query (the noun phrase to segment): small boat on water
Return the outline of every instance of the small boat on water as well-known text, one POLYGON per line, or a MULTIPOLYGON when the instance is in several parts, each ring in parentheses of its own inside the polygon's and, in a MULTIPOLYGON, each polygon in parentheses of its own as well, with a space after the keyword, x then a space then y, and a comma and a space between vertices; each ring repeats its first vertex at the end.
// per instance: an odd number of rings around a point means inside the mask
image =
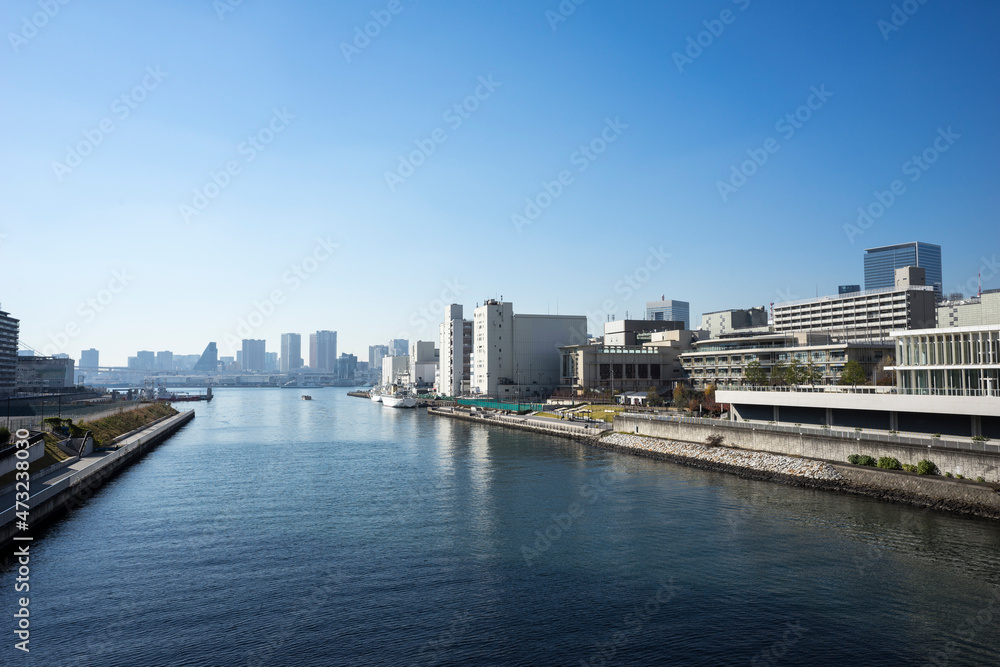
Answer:
POLYGON ((373 387, 369 392, 370 399, 374 402, 382 402, 382 397, 377 387, 373 387))
POLYGON ((302 395, 301 398, 303 400, 312 400, 312 396, 310 395, 302 395))
POLYGON ((417 399, 411 396, 404 395, 398 392, 392 395, 384 395, 381 397, 381 401, 386 407, 395 408, 414 408, 417 404, 417 399))

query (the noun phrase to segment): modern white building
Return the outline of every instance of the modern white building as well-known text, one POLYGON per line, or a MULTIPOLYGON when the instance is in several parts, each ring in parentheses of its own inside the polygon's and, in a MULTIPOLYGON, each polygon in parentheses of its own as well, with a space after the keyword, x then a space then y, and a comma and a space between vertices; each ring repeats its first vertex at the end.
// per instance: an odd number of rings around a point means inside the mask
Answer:
POLYGON ((946 396, 987 396, 1000 397, 1000 324, 954 327, 894 332, 896 346, 895 367, 898 393, 946 396))
POLYGON ((512 303, 489 300, 474 311, 473 330, 472 392, 502 399, 549 396, 560 384, 561 370, 561 354, 558 348, 588 342, 586 316, 534 315, 514 315, 512 303))
POLYGON ((898 330, 928 328, 936 325, 936 299, 934 287, 924 285, 924 270, 912 266, 896 269, 896 286, 853 293, 841 294, 776 304, 773 313, 773 329, 777 332, 823 331, 836 336, 874 340, 888 340, 892 332, 898 330))
POLYGON ((701 323, 701 329, 708 332, 708 338, 715 338, 743 330, 764 328, 768 326, 768 317, 766 309, 762 306, 746 309, 733 309, 717 311, 702 314, 701 323))
POLYGON ((387 356, 382 359, 381 378, 381 383, 383 387, 389 387, 393 385, 408 386, 410 383, 410 359, 408 355, 402 355, 398 356, 387 356))
POLYGON ((433 341, 415 341, 410 345, 409 364, 409 371, 410 381, 417 387, 434 387, 439 361, 439 350, 433 341))
POLYGON ((463 305, 452 304, 446 307, 444 320, 439 327, 439 340, 440 360, 437 379, 435 383, 438 392, 450 396, 457 396, 469 392, 470 388, 473 329, 473 321, 463 319, 463 305))
POLYGON ((285 333, 281 335, 279 370, 283 373, 295 371, 302 368, 304 362, 301 353, 301 335, 297 333, 285 333))

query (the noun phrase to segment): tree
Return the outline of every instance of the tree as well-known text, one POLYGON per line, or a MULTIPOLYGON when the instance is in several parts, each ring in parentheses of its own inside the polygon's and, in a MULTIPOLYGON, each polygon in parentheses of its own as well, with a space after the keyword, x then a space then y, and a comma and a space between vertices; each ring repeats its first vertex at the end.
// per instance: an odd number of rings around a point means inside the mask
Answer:
POLYGON ((676 384, 673 391, 673 404, 678 407, 683 406, 686 398, 686 392, 684 388, 681 384, 676 384))
POLYGON ((773 365, 770 376, 771 384, 774 385, 779 385, 786 384, 788 365, 780 361, 773 365))
POLYGON ((706 411, 711 413, 719 411, 719 407, 715 399, 715 393, 716 389, 715 385, 710 383, 706 386, 704 391, 703 406, 706 411))
POLYGON ((886 370, 887 365, 890 367, 895 365, 894 361, 892 356, 886 356, 877 365, 874 375, 876 385, 883 386, 892 386, 895 382, 895 380, 892 372, 886 370))
POLYGON ((851 385, 864 384, 868 381, 864 369, 859 362, 853 360, 847 362, 841 374, 839 384, 844 385, 851 385))
POLYGON ((659 407, 663 405, 663 400, 655 386, 652 386, 647 389, 646 405, 650 407, 659 407))
POLYGON ((798 360, 793 358, 789 366, 786 367, 784 372, 785 376, 785 382, 790 385, 796 385, 803 384, 806 380, 806 369, 800 364, 798 360))
POLYGON ((803 382, 809 384, 818 384, 822 382, 822 372, 810 361, 804 370, 803 382))
POLYGON ((766 384, 768 380, 768 376, 759 361, 755 360, 748 363, 744 373, 744 377, 747 382, 753 386, 757 386, 766 384))

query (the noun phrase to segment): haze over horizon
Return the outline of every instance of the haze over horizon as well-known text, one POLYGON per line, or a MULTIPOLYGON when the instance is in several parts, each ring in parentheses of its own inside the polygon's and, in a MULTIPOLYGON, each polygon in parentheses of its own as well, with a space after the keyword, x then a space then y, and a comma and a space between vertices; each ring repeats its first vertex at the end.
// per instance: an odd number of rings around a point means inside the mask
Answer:
POLYGON ((646 300, 689 300, 693 325, 702 312, 836 293, 838 284, 863 284, 864 248, 920 240, 941 245, 945 292, 974 293, 981 271, 983 289, 1000 288, 997 223, 998 92, 1000 8, 995 3, 867 2, 771 4, 749 0, 716 0, 691 6, 630 2, 425 3, 391 0, 332 5, 193 0, 161 5, 11 0, 0 11, 4 97, 0 118, 8 131, 0 174, 6 185, 0 243, 5 270, 0 308, 20 320, 22 343, 79 359, 80 349, 97 347, 104 365, 121 365, 139 349, 196 355, 212 340, 229 356, 228 339, 261 338, 276 352, 283 332, 338 331, 338 350, 367 361, 367 347, 398 337, 436 341, 443 303, 474 305, 502 295, 520 313, 589 314, 593 333, 607 316, 642 318, 646 300))

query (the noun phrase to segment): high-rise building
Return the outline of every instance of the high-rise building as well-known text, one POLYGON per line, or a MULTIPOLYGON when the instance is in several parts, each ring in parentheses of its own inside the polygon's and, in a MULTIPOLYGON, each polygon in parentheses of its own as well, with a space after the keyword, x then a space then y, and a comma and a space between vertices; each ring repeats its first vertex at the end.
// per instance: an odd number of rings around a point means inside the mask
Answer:
POLYGON ((439 350, 433 341, 414 341, 410 347, 410 366, 409 373, 411 382, 418 387, 430 387, 435 383, 439 362, 439 350))
POLYGON ((932 286, 938 297, 942 297, 942 275, 941 246, 922 242, 910 242, 895 245, 866 249, 864 259, 865 290, 870 290, 895 287, 895 270, 909 265, 925 269, 927 285, 932 286))
POLYGON ((473 328, 473 321, 463 319, 463 305, 452 304, 446 307, 444 321, 439 327, 439 347, 440 357, 436 385, 438 392, 452 397, 468 392, 470 387, 473 328))
POLYGON ((688 302, 675 300, 666 300, 665 295, 661 295, 661 301, 646 302, 646 319, 660 321, 674 321, 683 322, 683 329, 690 329, 690 305, 688 302))
POLYGON ((587 316, 514 315, 511 303, 489 300, 474 310, 473 353, 471 384, 473 392, 501 398, 532 397, 545 397, 561 384, 561 353, 559 348, 587 341, 587 316))
POLYGON ((270 372, 277 372, 279 369, 279 356, 277 352, 265 352, 265 371, 270 372))
POLYGON ((381 374, 382 360, 385 356, 389 356, 389 348, 385 345, 373 345, 369 347, 369 371, 373 374, 381 374))
POLYGON ((356 355, 344 353, 340 355, 337 364, 337 378, 345 380, 353 380, 357 371, 358 362, 356 355))
POLYGON ((0 311, 0 396, 8 396, 16 392, 17 359, 19 326, 19 320, 11 317, 8 312, 0 311))
POLYGON ((303 366, 303 360, 301 354, 301 335, 297 333, 286 333, 281 335, 280 367, 279 368, 280 372, 285 373, 299 369, 303 366))
POLYGON ((404 356, 408 355, 409 349, 409 339, 391 339, 388 346, 390 356, 404 356))
POLYGON ((194 371, 215 372, 218 368, 218 352, 216 342, 210 342, 193 368, 194 371))
POLYGON ((138 367, 139 369, 148 370, 154 369, 156 366, 156 356, 153 351, 139 350, 136 355, 138 367))
POLYGON ((243 371, 266 371, 266 343, 264 339, 242 339, 242 355, 241 366, 243 371))
POLYGON ((155 367, 159 370, 173 370, 174 366, 173 354, 172 351, 158 351, 156 354, 156 360, 155 367))
POLYGON ((79 366, 81 369, 88 368, 97 368, 99 365, 99 350, 92 348, 81 351, 80 363, 79 366))
POLYGON ((333 331, 322 330, 310 335, 310 368, 317 371, 336 372, 337 350, 337 332, 333 331))

